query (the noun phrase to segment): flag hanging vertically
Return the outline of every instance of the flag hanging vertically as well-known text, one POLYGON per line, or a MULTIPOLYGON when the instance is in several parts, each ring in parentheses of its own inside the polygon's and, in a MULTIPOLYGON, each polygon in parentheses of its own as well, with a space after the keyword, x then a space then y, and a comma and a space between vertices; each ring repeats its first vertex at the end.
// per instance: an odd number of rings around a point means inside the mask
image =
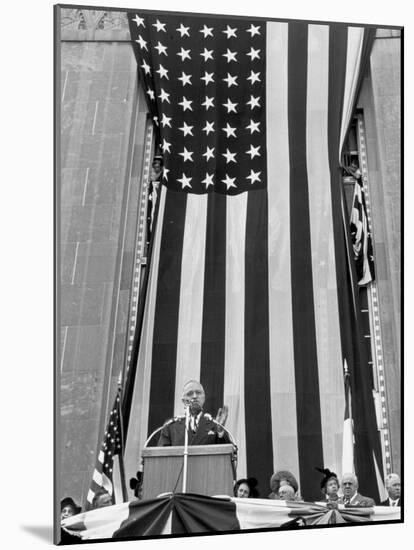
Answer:
POLYGON ((101 446, 97 457, 90 488, 87 497, 87 501, 89 508, 92 504, 96 493, 100 490, 104 490, 112 497, 112 501, 115 503, 113 478, 114 466, 114 459, 117 457, 122 462, 123 441, 121 419, 121 387, 119 387, 115 398, 114 404, 111 410, 101 446))
POLYGON ((344 380, 345 400, 344 423, 343 437, 342 454, 342 473, 354 473, 354 443, 353 428, 352 411, 350 389, 350 376, 346 360, 345 358, 344 363, 344 380))
POLYGON ((373 256, 372 240, 369 226, 366 208, 365 193, 363 188, 363 184, 361 176, 355 178, 355 182, 350 223, 350 228, 358 281, 359 286, 367 285, 375 279, 374 263, 373 256))
MULTIPOLYGON (((300 481, 301 494, 310 501, 319 497, 319 485, 313 469, 321 464, 341 472, 344 399, 343 357, 348 357, 350 368, 356 367, 347 353, 355 313, 345 310, 349 292, 347 254, 341 210, 342 193, 339 161, 344 115, 354 98, 355 80, 373 35, 365 28, 331 24, 309 24, 195 15, 129 12, 130 32, 141 78, 163 152, 164 172, 154 239, 142 331, 139 342, 125 453, 127 476, 136 474, 138 456, 148 434, 181 410, 181 388, 187 379, 199 379, 207 392, 206 407, 213 415, 224 402, 230 407, 227 426, 238 442, 239 454, 237 477, 256 476, 262 497, 268 494, 270 475, 277 469, 289 469, 300 481)), ((371 449, 365 454, 375 476, 371 449)))

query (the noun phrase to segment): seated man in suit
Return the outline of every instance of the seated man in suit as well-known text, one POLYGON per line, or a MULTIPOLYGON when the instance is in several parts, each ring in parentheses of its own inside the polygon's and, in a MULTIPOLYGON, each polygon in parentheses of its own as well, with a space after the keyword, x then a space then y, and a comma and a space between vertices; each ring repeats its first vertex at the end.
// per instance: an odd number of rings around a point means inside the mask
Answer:
POLYGON ((352 473, 345 473, 342 477, 341 485, 343 493, 343 499, 345 506, 368 507, 375 506, 375 502, 372 498, 364 496, 358 493, 358 480, 356 475, 352 473))
POLYGON ((294 489, 291 485, 287 484, 283 484, 285 485, 281 485, 278 491, 278 494, 279 500, 294 501, 296 500, 296 494, 294 489))
POLYGON ((381 503, 382 506, 402 506, 401 483, 400 478, 396 473, 391 473, 386 476, 385 481, 385 487, 388 494, 388 498, 381 503))
MULTIPOLYGON (((190 380, 184 385, 182 397, 182 401, 189 411, 189 424, 188 445, 195 445, 222 444, 231 442, 228 436, 223 427, 228 416, 228 409, 226 405, 218 411, 217 419, 213 419, 211 415, 203 411, 205 399, 205 393, 202 385, 198 382, 194 380, 190 380)), ((184 445, 185 428, 185 415, 172 418, 164 424, 157 446, 180 446, 184 445)))

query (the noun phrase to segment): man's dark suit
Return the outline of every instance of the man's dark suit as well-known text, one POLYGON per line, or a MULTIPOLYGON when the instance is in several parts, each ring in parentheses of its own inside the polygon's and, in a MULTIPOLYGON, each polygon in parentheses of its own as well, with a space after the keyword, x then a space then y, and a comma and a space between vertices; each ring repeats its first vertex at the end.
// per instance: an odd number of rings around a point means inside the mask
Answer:
MULTIPOLYGON (((217 432, 219 428, 213 420, 212 416, 207 413, 203 413, 200 418, 197 429, 195 433, 189 428, 188 445, 195 445, 222 444, 230 443, 229 437, 225 431, 222 437, 219 437, 217 432)), ((163 428, 158 442, 158 446, 180 446, 184 445, 185 426, 185 417, 177 417, 166 423, 163 428)))
MULTIPOLYGON (((387 500, 382 501, 380 505, 383 506, 391 506, 391 503, 389 498, 385 499, 387 500)), ((399 506, 403 506, 403 501, 402 497, 400 497, 396 505, 399 506)))
POLYGON ((370 507, 375 506, 375 502, 371 497, 367 497, 362 495, 358 493, 356 493, 352 498, 350 504, 346 504, 346 506, 365 507, 370 507))

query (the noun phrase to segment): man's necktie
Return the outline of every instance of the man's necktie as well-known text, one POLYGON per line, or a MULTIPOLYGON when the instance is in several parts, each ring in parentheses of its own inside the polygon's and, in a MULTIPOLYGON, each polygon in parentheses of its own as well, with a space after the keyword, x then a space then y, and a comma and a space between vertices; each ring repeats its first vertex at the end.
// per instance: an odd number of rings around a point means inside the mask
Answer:
POLYGON ((193 416, 191 416, 190 421, 190 425, 193 432, 195 433, 197 429, 197 422, 195 417, 193 416))

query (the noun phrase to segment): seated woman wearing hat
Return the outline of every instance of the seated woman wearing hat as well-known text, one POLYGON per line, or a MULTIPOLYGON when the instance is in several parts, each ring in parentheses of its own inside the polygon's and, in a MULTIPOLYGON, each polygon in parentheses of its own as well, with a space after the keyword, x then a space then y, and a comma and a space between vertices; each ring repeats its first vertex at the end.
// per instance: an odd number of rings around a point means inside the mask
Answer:
MULTIPOLYGON (((81 507, 76 505, 76 504, 71 497, 66 497, 61 500, 61 521, 62 521, 71 516, 79 514, 81 511, 81 507)), ((75 544, 79 543, 79 537, 68 532, 62 528, 60 530, 60 544, 75 544)))
POLYGON ((339 488, 340 486, 338 478, 336 474, 328 469, 323 469, 317 468, 315 469, 324 474, 320 484, 322 493, 324 497, 323 500, 331 504, 343 503, 338 494, 339 488))
POLYGON ((71 497, 65 497, 61 502, 61 520, 65 519, 66 518, 80 513, 81 511, 81 507, 77 506, 71 497))
POLYGON ((279 492, 280 486, 288 485, 294 489, 295 496, 295 500, 298 499, 300 500, 300 496, 298 494, 298 483, 296 479, 292 473, 288 471, 284 471, 280 470, 273 474, 270 479, 270 487, 272 491, 268 496, 269 499, 273 499, 280 500, 279 492))
POLYGON ((256 488, 257 484, 257 480, 254 478, 244 478, 236 481, 233 491, 235 497, 242 498, 256 498, 259 496, 258 492, 256 488))

